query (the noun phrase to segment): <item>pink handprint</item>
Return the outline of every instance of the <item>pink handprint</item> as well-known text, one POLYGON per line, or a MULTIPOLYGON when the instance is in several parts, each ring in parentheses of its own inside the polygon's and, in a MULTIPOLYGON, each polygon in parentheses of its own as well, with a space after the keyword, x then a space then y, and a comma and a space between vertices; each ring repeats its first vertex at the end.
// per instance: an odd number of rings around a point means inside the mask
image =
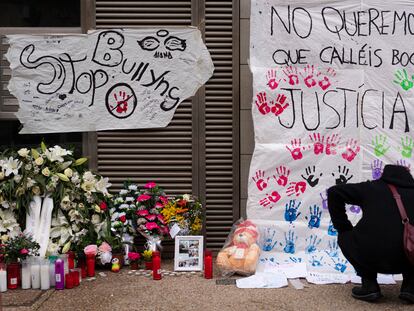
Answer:
POLYGON ((278 87, 281 80, 282 79, 277 80, 277 71, 273 69, 269 69, 266 75, 266 78, 268 82, 267 84, 271 90, 275 90, 278 87))
POLYGON ((295 160, 299 160, 303 158, 303 155, 301 151, 302 150, 305 148, 301 146, 301 140, 300 138, 298 139, 294 139, 291 141, 291 145, 292 149, 287 146, 286 147, 289 151, 291 154, 293 159, 295 160))
POLYGON ((281 166, 276 168, 276 175, 273 175, 273 177, 277 182, 280 186, 286 186, 288 182, 288 177, 291 171, 284 166, 281 166))
POLYGON ((297 196, 304 193, 306 189, 306 182, 302 181, 298 182, 293 182, 289 183, 289 187, 287 189, 286 193, 288 196, 292 196, 294 194, 297 196))
POLYGON ((327 73, 321 77, 318 77, 322 75, 322 73, 321 72, 317 74, 318 80, 319 78, 318 84, 322 90, 324 90, 328 89, 331 85, 330 77, 331 79, 334 78, 336 75, 336 73, 334 69, 332 68, 327 68, 329 69, 325 72, 327 73))
POLYGON ((260 170, 258 170, 255 175, 255 177, 252 177, 253 181, 255 182, 257 187, 259 191, 263 191, 268 185, 267 183, 269 179, 269 176, 267 179, 265 176, 265 172, 260 170))
POLYGON ((289 106, 289 104, 285 102, 287 98, 286 96, 282 94, 278 94, 277 98, 275 103, 271 102, 272 103, 271 112, 278 116, 289 106))
POLYGON ((257 93, 257 97, 258 101, 255 101, 256 105, 257 106, 260 113, 264 115, 265 115, 270 112, 271 109, 270 108, 267 102, 266 92, 262 92, 258 94, 257 93))
POLYGON ((349 162, 353 161, 356 156, 360 150, 360 147, 357 141, 351 138, 352 139, 349 139, 347 143, 345 152, 342 153, 342 157, 349 162))
MULTIPOLYGON (((288 79, 288 83, 293 86, 299 84, 299 79, 297 67, 289 66, 287 66, 283 72, 283 73, 288 79)), ((284 79, 285 81, 287 80, 285 79, 284 79)))
POLYGON ((301 72, 300 74, 304 80, 305 83, 308 88, 310 88, 314 87, 317 83, 316 79, 315 78, 316 73, 314 65, 307 65, 304 69, 304 76, 301 72))
POLYGON ((336 148, 339 143, 340 139, 339 135, 337 134, 333 134, 329 136, 328 135, 326 142, 326 148, 325 150, 327 155, 335 155, 336 153, 336 148))
POLYGON ((276 191, 274 191, 270 194, 272 195, 266 194, 267 197, 264 198, 259 201, 259 204, 264 207, 269 207, 271 210, 273 207, 275 202, 276 204, 281 198, 280 194, 276 191))
POLYGON ((317 155, 323 153, 324 149, 324 138, 323 134, 321 137, 320 133, 313 133, 313 138, 310 134, 309 136, 314 145, 314 154, 317 155))

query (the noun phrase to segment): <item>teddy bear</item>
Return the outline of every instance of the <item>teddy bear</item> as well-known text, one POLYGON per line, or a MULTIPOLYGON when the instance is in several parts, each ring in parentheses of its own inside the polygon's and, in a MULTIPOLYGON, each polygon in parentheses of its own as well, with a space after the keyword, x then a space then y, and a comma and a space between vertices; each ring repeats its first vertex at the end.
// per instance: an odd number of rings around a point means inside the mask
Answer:
POLYGON ((219 252, 217 256, 217 265, 224 276, 236 273, 243 275, 249 275, 255 272, 258 259, 260 255, 260 248, 257 243, 259 236, 258 230, 256 226, 253 222, 246 220, 237 225, 230 239, 230 243, 219 252))

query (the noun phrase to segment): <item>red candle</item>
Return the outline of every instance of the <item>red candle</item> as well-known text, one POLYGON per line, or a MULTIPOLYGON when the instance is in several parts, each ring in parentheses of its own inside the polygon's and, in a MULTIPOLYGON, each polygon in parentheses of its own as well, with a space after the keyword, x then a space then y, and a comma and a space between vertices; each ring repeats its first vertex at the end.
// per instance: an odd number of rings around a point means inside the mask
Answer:
POLYGON ((21 277, 20 272, 21 274, 21 268, 20 263, 11 263, 7 265, 7 288, 10 289, 17 289, 20 285, 21 281, 21 277))
POLYGON ((74 286, 73 277, 72 273, 68 273, 65 275, 66 289, 72 289, 74 286))
POLYGON ((78 263, 77 264, 78 268, 82 269, 81 270, 81 276, 82 278, 86 278, 87 277, 87 273, 86 258, 84 257, 82 257, 78 259, 78 263))
POLYGON ((204 277, 207 279, 212 279, 213 277, 213 263, 212 252, 208 250, 205 251, 204 264, 204 277))
POLYGON ((87 254, 86 257, 87 269, 87 273, 88 277, 94 277, 95 275, 95 255, 93 254, 87 254))
POLYGON ((153 279, 155 280, 159 280, 162 278, 161 273, 161 260, 160 253, 159 251, 155 251, 152 253, 152 257, 153 275, 153 279))
POLYGON ((79 277, 79 271, 75 269, 74 269, 70 271, 71 276, 72 274, 73 286, 79 286, 80 282, 79 277))

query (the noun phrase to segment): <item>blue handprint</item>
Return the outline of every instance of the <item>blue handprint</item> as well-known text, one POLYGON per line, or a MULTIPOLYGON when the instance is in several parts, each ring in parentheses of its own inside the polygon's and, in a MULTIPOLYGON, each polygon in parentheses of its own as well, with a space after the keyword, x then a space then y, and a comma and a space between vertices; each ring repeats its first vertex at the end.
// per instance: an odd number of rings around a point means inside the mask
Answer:
POLYGON ((270 262, 273 264, 279 264, 275 259, 274 257, 269 257, 271 258, 263 258, 259 260, 263 263, 270 262))
POLYGON ((339 249, 338 244, 336 240, 332 240, 328 242, 329 248, 330 249, 325 252, 332 258, 339 257, 339 249))
POLYGON ((345 259, 335 258, 331 258, 334 264, 335 265, 331 265, 334 269, 342 273, 344 273, 347 268, 347 265, 345 265, 349 262, 345 259))
POLYGON ((301 202, 297 202, 299 203, 295 206, 296 200, 290 200, 289 203, 286 203, 285 208, 285 215, 284 213, 285 220, 291 223, 297 219, 301 213, 297 213, 299 208, 301 204, 301 202))
POLYGON ((333 236, 337 236, 338 234, 337 230, 334 227, 332 221, 330 221, 330 223, 328 227, 328 235, 333 236))
POLYGON ((284 252, 287 253, 294 254, 295 252, 295 243, 298 237, 296 236, 295 238, 295 235, 293 231, 291 229, 289 232, 285 233, 285 240, 286 244, 284 248, 284 252))
POLYGON ((277 243, 277 241, 273 242, 273 241, 276 231, 269 228, 267 228, 266 231, 264 238, 264 243, 262 249, 264 251, 272 251, 276 245, 277 243))
POLYGON ((310 229, 315 228, 319 228, 321 219, 322 211, 321 211, 319 206, 315 205, 314 205, 312 210, 312 206, 309 207, 310 213, 309 218, 307 217, 305 218, 309 220, 308 225, 308 226, 310 229))
POLYGON ((315 267, 319 266, 323 266, 322 265, 323 256, 322 256, 318 259, 317 260, 316 256, 312 256, 311 259, 310 261, 309 259, 309 263, 313 266, 315 267))
MULTIPOLYGON (((296 263, 300 263, 302 262, 302 258, 298 257, 289 257, 289 258, 290 262, 296 263)), ((289 261, 285 261, 285 262, 289 262, 289 261)))
POLYGON ((305 240, 310 242, 309 243, 305 250, 305 252, 309 254, 314 252, 318 249, 315 248, 321 243, 321 238, 319 238, 319 240, 317 235, 312 235, 305 240))

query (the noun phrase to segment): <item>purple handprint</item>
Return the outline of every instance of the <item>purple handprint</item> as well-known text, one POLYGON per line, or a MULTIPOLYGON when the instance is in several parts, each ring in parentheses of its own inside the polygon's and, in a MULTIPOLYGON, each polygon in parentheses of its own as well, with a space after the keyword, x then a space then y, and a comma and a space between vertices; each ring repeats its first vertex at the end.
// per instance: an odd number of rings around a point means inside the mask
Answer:
POLYGON ((324 190, 326 191, 320 193, 320 196, 322 200, 322 208, 324 209, 328 209, 328 205, 327 190, 324 190))
POLYGON ((381 160, 377 159, 376 159, 371 163, 372 175, 373 180, 378 180, 382 175, 383 168, 382 170, 383 163, 381 160))

